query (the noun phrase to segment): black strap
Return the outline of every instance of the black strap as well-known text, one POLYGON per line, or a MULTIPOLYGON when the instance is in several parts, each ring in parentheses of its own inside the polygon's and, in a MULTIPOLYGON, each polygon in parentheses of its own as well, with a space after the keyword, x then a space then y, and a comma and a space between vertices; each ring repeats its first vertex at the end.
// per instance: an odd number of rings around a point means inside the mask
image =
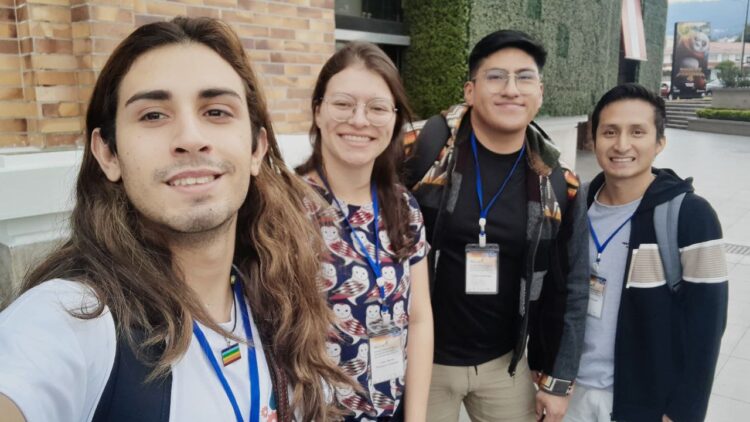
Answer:
MULTIPOLYGON (((113 367, 106 385, 96 409, 92 422, 168 422, 170 414, 172 378, 171 372, 162 378, 147 383, 146 379, 153 368, 140 360, 124 339, 118 339, 113 367)), ((288 378, 273 358, 273 354, 269 351, 266 356, 272 380, 274 394, 277 406, 277 417, 280 422, 291 422, 295 418, 288 399, 288 378)), ((149 354, 152 358, 161 353, 163 347, 156 347, 149 354)))
MULTIPOLYGON (((451 136, 451 130, 442 114, 438 114, 428 119, 419 133, 415 141, 414 151, 411 156, 406 159, 404 168, 405 180, 405 185, 410 189, 420 182, 430 168, 435 162, 451 136)), ((546 133, 536 122, 533 121, 529 124, 545 138, 550 139, 546 133)))
POLYGON ((405 161, 405 180, 407 188, 411 188, 419 182, 424 176, 437 159, 441 151, 446 144, 451 135, 450 130, 443 115, 439 114, 429 118, 415 140, 415 146, 413 154, 405 161))
MULTIPOLYGON (((115 358, 111 373, 96 409, 92 422, 168 422, 170 413, 172 377, 171 371, 165 376, 150 382, 145 382, 153 368, 137 358, 127 341, 118 337, 115 358)), ((154 348, 154 353, 160 353, 162 348, 154 348)))

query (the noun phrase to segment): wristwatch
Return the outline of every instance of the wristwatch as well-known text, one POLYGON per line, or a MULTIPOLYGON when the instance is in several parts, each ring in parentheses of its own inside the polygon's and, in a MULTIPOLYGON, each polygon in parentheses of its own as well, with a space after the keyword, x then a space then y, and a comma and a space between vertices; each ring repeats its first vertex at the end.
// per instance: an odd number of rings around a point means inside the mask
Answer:
POLYGON ((542 390, 550 394, 560 396, 567 396, 571 392, 574 382, 575 381, 571 381, 555 378, 546 374, 542 374, 537 383, 538 387, 542 390))

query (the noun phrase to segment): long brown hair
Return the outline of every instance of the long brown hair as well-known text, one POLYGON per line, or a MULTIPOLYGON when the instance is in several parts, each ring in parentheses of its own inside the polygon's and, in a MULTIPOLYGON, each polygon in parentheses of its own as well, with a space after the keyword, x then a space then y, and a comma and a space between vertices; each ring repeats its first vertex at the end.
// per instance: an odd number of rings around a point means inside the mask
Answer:
POLYGON ((173 265, 173 258, 163 235, 148 227, 127 197, 122 183, 112 183, 107 180, 92 153, 90 142, 93 131, 98 128, 112 151, 116 153, 115 126, 119 85, 135 60, 146 52, 162 46, 184 43, 198 43, 209 47, 231 65, 244 82, 253 135, 266 128, 269 150, 238 214, 234 262, 248 278, 244 288, 264 343, 294 387, 294 404, 305 420, 326 420, 336 412, 327 404, 323 379, 334 386, 350 382, 326 355, 325 340, 332 318, 324 298, 317 293, 315 278, 319 268, 318 252, 322 246, 319 235, 305 214, 302 200, 310 191, 284 164, 274 134, 264 97, 239 39, 229 26, 215 19, 178 17, 171 21, 148 24, 137 29, 116 48, 102 70, 93 92, 86 117, 87 140, 76 188, 76 204, 71 217, 71 237, 28 275, 22 287, 24 291, 52 278, 74 279, 90 287, 99 299, 99 309, 76 316, 95 319, 107 305, 115 319, 119 338, 125 338, 141 357, 149 346, 163 345, 164 351, 155 362, 152 378, 165 375, 172 364, 186 352, 191 340, 193 319, 200 320, 216 331, 223 331, 207 315, 198 299, 173 265), (136 345, 135 333, 142 333, 146 340, 136 345))
MULTIPOLYGON (((370 180, 376 183, 379 203, 389 205, 381 207, 385 226, 396 256, 400 259, 406 258, 414 241, 409 234, 409 209, 403 195, 404 189, 397 186, 400 180, 399 170, 404 159, 403 136, 405 123, 410 122, 412 114, 408 103, 406 94, 397 69, 388 56, 376 45, 366 42, 350 42, 338 51, 325 63, 320 72, 312 96, 311 107, 314 116, 320 106, 331 78, 338 73, 355 64, 362 64, 367 69, 380 75, 388 86, 394 99, 397 110, 392 138, 384 151, 376 158, 370 180)), ((321 132, 314 119, 310 131, 313 147, 312 155, 306 162, 295 169, 300 174, 307 174, 319 168, 325 171, 321 149, 321 132)))

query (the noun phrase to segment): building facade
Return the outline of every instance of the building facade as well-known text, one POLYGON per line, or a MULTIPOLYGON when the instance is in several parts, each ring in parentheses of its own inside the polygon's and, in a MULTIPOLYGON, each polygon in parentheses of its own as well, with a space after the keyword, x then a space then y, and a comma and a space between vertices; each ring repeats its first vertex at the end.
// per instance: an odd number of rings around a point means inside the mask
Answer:
POLYGON ((282 133, 306 132, 309 124, 309 97, 314 80, 322 64, 334 50, 334 0, 265 1, 245 0, 181 0, 171 1, 149 0, 1 0, 0 5, 0 148, 36 147, 43 148, 80 144, 87 101, 99 71, 118 42, 139 25, 180 15, 216 17, 229 22, 239 34, 264 84, 276 127, 282 133))
POLYGON ((543 41, 551 54, 544 74, 545 104, 542 113, 555 116, 588 114, 599 95, 621 80, 637 80, 655 89, 659 81, 667 0, 389 0, 0 0, 0 303, 18 283, 30 265, 65 235, 67 218, 72 207, 72 190, 80 160, 87 102, 97 76, 115 46, 137 26, 182 15, 215 17, 226 21, 237 31, 262 82, 282 151, 291 166, 309 155, 310 98, 315 80, 323 63, 341 44, 354 40, 366 40, 380 45, 399 66, 418 117, 426 117, 461 99, 461 88, 466 79, 466 60, 471 46, 487 33, 504 27, 525 30, 543 41), (647 61, 626 60, 621 34, 622 2, 641 2, 647 61))
POLYGON ((238 33, 263 84, 276 132, 286 136, 292 155, 300 150, 302 154, 310 147, 304 138, 311 122, 309 108, 313 85, 321 66, 335 50, 334 0, 168 0, 0 0, 0 304, 24 275, 30 263, 41 256, 63 236, 67 229, 67 218, 72 207, 72 190, 81 156, 87 102, 98 74, 112 51, 121 40, 140 25, 177 16, 209 16, 227 21, 238 33))
MULTIPOLYGON (((739 68, 743 52, 742 43, 738 41, 733 42, 725 41, 712 41, 709 46, 708 68, 713 69, 718 64, 724 61, 733 61, 739 68)), ((672 56, 674 47, 672 38, 667 38, 664 45, 663 66, 663 74, 668 80, 672 67, 672 56)), ((750 66, 750 43, 745 43, 744 60, 745 60, 744 67, 750 66)))

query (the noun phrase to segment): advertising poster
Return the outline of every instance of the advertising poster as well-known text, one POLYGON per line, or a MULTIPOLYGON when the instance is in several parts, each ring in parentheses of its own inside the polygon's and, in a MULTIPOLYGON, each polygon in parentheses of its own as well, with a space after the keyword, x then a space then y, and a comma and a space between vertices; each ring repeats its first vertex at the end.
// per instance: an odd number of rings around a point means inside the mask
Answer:
POLYGON ((705 22, 676 22, 675 30, 671 82, 671 94, 673 98, 697 98, 703 96, 706 91, 706 83, 710 72, 708 68, 710 23, 705 22))

